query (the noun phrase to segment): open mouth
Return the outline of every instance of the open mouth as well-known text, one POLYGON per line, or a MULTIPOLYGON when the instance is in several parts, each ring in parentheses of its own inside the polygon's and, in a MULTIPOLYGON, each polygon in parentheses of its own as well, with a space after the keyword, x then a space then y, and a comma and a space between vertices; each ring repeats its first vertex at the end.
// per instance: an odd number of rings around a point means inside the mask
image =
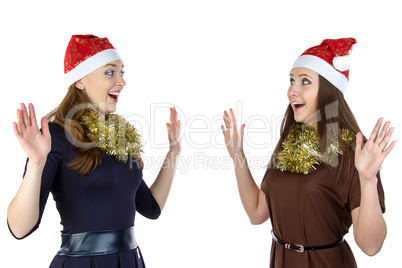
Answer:
POLYGON ((297 110, 301 108, 304 107, 305 104, 303 103, 297 102, 293 102, 293 105, 296 111, 297 110))
POLYGON ((111 92, 107 94, 113 99, 111 100, 117 101, 118 99, 119 94, 120 96, 120 92, 111 92))
POLYGON ((294 100, 293 105, 294 108, 295 106, 295 109, 299 109, 303 107, 305 104, 300 102, 295 102, 294 100))

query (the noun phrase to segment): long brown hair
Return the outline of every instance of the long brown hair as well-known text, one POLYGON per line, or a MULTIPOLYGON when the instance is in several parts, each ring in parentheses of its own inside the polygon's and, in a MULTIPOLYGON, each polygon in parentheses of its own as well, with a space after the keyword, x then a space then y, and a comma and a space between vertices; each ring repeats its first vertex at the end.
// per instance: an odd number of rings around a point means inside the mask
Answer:
MULTIPOLYGON (((346 129, 355 134, 361 131, 354 115, 347 103, 343 95, 343 93, 323 77, 319 74, 319 89, 317 99, 317 131, 320 138, 320 149, 323 154, 327 145, 327 139, 328 135, 337 135, 339 142, 344 149, 342 155, 339 159, 336 177, 336 181, 348 178, 351 174, 348 173, 352 170, 353 162, 349 161, 351 150, 349 150, 340 135, 339 129, 346 129)), ((280 127, 280 138, 270 160, 267 170, 274 167, 276 156, 282 147, 282 143, 286 138, 297 123, 294 118, 294 111, 289 103, 280 127)), ((364 142, 367 140, 364 136, 364 142)))
MULTIPOLYGON (((67 94, 57 108, 50 112, 47 116, 50 121, 55 123, 67 130, 68 135, 70 135, 69 140, 81 143, 89 144, 93 144, 93 142, 89 137, 79 121, 81 117, 85 112, 85 109, 78 109, 73 113, 70 111, 75 107, 89 103, 89 101, 85 94, 73 84, 68 89, 67 94)), ((101 154, 99 149, 94 146, 90 146, 90 148, 82 148, 82 146, 75 146, 76 150, 76 156, 72 161, 68 163, 68 167, 75 171, 82 176, 92 172, 101 162, 101 154)))

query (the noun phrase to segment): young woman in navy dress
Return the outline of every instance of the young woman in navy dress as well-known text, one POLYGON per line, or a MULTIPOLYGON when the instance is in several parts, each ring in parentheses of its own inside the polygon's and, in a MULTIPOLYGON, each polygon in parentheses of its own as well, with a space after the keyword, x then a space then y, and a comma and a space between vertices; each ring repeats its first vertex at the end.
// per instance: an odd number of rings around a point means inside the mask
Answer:
POLYGON ((17 111, 17 121, 14 125, 14 133, 28 157, 23 180, 17 193, 9 206, 7 218, 10 230, 17 239, 25 238, 38 228, 50 191, 53 196, 63 224, 61 248, 51 263, 51 268, 90 268, 145 267, 140 250, 134 237, 134 223, 136 211, 152 220, 158 218, 166 202, 176 170, 177 159, 181 151, 180 132, 180 123, 175 108, 170 108, 170 122, 166 124, 170 146, 161 170, 153 184, 148 188, 142 177, 141 142, 138 132, 120 116, 113 114, 121 92, 126 84, 123 78, 124 66, 120 56, 107 38, 101 38, 91 35, 73 35, 69 43, 65 58, 65 76, 69 86, 68 92, 59 106, 46 117, 41 119, 41 131, 37 124, 34 107, 30 103, 27 109, 23 103, 17 111))

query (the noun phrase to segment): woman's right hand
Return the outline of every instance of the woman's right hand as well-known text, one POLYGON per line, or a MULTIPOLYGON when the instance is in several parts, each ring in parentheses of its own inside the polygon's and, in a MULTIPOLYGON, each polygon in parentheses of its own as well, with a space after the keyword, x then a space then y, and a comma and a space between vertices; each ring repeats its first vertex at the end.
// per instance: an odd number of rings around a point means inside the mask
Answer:
POLYGON ((240 155, 244 155, 243 148, 243 143, 244 129, 245 125, 243 124, 240 128, 240 133, 238 133, 236 119, 234 113, 232 109, 229 110, 230 116, 227 111, 224 111, 224 115, 223 118, 225 123, 226 129, 222 124, 221 126, 222 132, 224 136, 225 140, 225 143, 230 156, 233 160, 240 155))
POLYGON ((13 122, 13 127, 14 133, 23 149, 28 156, 30 161, 36 164, 44 164, 50 151, 51 147, 51 136, 49 130, 48 122, 46 117, 41 118, 41 124, 42 132, 39 130, 36 119, 35 111, 33 105, 29 103, 29 115, 25 105, 26 104, 21 104, 19 109, 17 111, 17 122, 13 122))

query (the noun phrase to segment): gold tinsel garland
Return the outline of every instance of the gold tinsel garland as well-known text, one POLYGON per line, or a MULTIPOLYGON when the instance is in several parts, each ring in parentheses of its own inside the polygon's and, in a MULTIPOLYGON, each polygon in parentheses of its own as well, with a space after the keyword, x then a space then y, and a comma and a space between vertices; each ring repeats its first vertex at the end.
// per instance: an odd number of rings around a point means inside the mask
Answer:
MULTIPOLYGON (((320 149, 320 139, 317 132, 317 129, 303 124, 297 124, 291 131, 286 139, 282 143, 282 148, 276 157, 275 162, 275 168, 276 168, 282 171, 288 171, 294 173, 308 174, 316 170, 315 165, 319 165, 324 162, 333 166, 338 159, 338 155, 343 153, 343 149, 339 141, 337 133, 330 133, 328 140, 328 145, 323 155, 320 149)), ((355 134, 346 129, 339 130, 341 138, 347 146, 351 145, 355 140, 355 134)))
POLYGON ((80 123, 89 130, 89 136, 96 143, 97 147, 104 151, 107 155, 113 156, 119 161, 126 162, 130 156, 137 159, 143 151, 142 146, 141 137, 136 128, 131 125, 125 118, 117 114, 113 114, 103 115, 92 109, 88 109, 81 118, 80 123))

